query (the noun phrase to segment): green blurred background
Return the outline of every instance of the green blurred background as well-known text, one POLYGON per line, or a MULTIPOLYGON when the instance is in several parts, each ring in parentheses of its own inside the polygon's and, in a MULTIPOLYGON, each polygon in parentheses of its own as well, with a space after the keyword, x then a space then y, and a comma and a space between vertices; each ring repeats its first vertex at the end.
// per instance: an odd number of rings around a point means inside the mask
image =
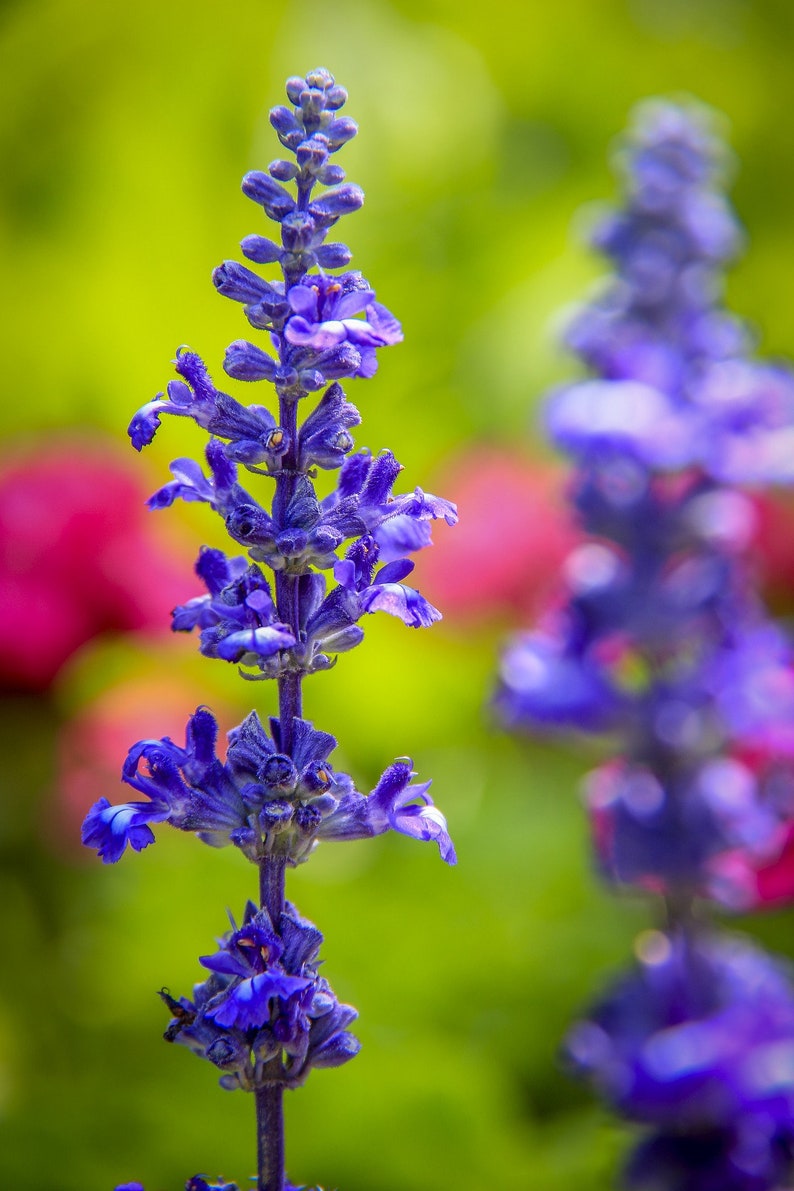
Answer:
MULTIPOLYGON (((581 206, 615 195, 607 154, 633 103, 649 94, 694 93, 726 114, 741 169, 732 193, 753 247, 729 279, 728 300, 757 327, 765 354, 792 354, 794 11, 789 0, 517 0, 481 5, 471 0, 348 0, 325 6, 149 0, 118 6, 96 0, 6 0, 0 9, 4 398, 0 415, 4 452, 65 431, 123 437, 130 414, 165 384, 176 345, 189 341, 220 380, 223 348, 247 330, 238 307, 214 294, 208 274, 260 221, 239 192, 239 177, 276 155, 266 110, 283 99, 283 78, 324 63, 348 89, 362 135, 343 153, 348 176, 367 190, 367 205, 341 233, 382 299, 403 321, 406 344, 384 355, 377 379, 348 389, 364 416, 357 443, 394 448, 412 484, 440 491, 453 456, 532 436, 533 407, 546 386, 575 369, 554 344, 561 309, 582 296, 600 268, 575 235, 581 206)), ((394 755, 409 752, 450 819, 460 866, 447 871, 433 850, 400 837, 341 847, 328 845, 290 879, 290 896, 326 932, 326 972, 340 995, 360 1008, 361 1057, 338 1072, 319 1072, 287 1104, 290 1176, 346 1191, 575 1191, 608 1188, 628 1135, 558 1070, 556 1051, 567 1024, 609 971, 625 961, 635 931, 652 920, 653 906, 605 895, 590 873, 577 785, 593 754, 505 738, 483 710, 510 615, 494 612, 413 634, 387 618, 371 618, 366 645, 306 685, 307 714, 342 740, 338 763, 368 789, 394 755)), ((109 1191, 116 1182, 139 1177, 148 1191, 175 1191, 196 1170, 245 1181, 253 1166, 252 1103, 219 1091, 212 1070, 160 1040, 165 1015, 154 990, 188 991, 200 972, 196 960, 254 889, 253 873, 232 849, 216 853, 175 832, 111 869, 81 855, 57 790, 63 752, 82 717, 125 710, 125 691, 137 692, 130 738, 176 730, 199 701, 213 704, 227 729, 251 706, 273 711, 273 689, 241 683, 231 668, 197 659, 193 641, 96 640, 68 665, 47 697, 6 697, 0 718, 3 975, 0 985, 0 1186, 18 1191, 109 1191)), ((193 426, 169 420, 138 466, 151 489, 164 480, 169 459, 202 447, 193 426)), ((217 525, 203 508, 168 513, 189 559, 200 541, 220 542, 217 525)), ((790 917, 778 913, 752 925, 769 943, 794 953, 790 917)), ((471 540, 470 568, 501 535, 496 507, 489 542, 471 540)), ((122 799, 116 781, 85 796, 122 799)))

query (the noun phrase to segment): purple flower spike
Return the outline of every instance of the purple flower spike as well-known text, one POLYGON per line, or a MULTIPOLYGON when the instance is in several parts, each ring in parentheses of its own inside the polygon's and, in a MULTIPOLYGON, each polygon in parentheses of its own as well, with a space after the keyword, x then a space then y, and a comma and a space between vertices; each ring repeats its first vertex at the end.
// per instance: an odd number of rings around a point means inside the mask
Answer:
POLYGON ((760 899, 761 873, 784 866, 794 818, 791 729, 794 712, 794 668, 790 644, 764 615, 745 554, 755 529, 752 499, 731 486, 794 482, 794 373, 750 359, 750 335, 721 305, 722 267, 741 245, 738 225, 721 191, 724 156, 706 113, 694 106, 656 102, 642 106, 622 152, 625 204, 600 222, 592 240, 614 267, 614 276, 574 318, 567 340, 591 374, 552 393, 545 413, 548 435, 575 461, 571 495, 584 540, 567 558, 555 604, 538 628, 515 639, 505 651, 495 707, 510 728, 598 733, 623 754, 599 766, 584 782, 598 868, 607 881, 663 897, 666 930, 646 932, 637 942, 638 964, 569 1035, 568 1054, 576 1071, 589 1077, 616 1111, 648 1128, 625 1167, 622 1185, 634 1191, 777 1191, 791 1185, 794 1168, 794 988, 784 967, 742 941, 712 934, 704 923, 709 900, 736 911, 760 899))
MULTIPOLYGON (((255 867, 259 904, 247 903, 242 922, 219 940, 218 951, 200 957, 205 976, 188 997, 159 992, 171 1016, 164 1036, 213 1066, 223 1089, 251 1092, 256 1112, 258 1185, 301 1191, 285 1177, 281 1106, 284 1090, 301 1086, 313 1068, 339 1067, 357 1055, 359 1042, 349 1031, 357 1011, 339 1001, 319 969, 322 934, 285 900, 285 875, 327 841, 368 838, 391 830, 436 844, 447 864, 456 860, 445 820, 404 761, 389 768, 372 794, 364 794, 332 762, 337 740, 301 717, 304 678, 331 669, 336 657, 362 643, 364 615, 383 610, 413 628, 431 626, 442 614, 404 581, 414 568, 407 555, 430 544, 430 522, 457 520, 455 506, 418 488, 401 495, 392 491, 402 469, 391 450, 354 452, 352 433, 362 418, 338 382, 375 376, 380 349, 402 342, 402 328, 359 272, 350 270, 351 249, 340 240, 325 242, 339 220, 361 209, 364 197, 336 158, 359 129, 341 110, 348 96, 324 67, 287 81, 287 100, 269 113, 280 147, 266 168, 247 172, 241 188, 271 222, 269 236, 256 229, 240 241, 244 262, 225 260, 212 273, 216 293, 241 305, 251 330, 228 346, 223 364, 232 386, 268 385, 272 404, 247 404, 216 388, 201 357, 181 348, 175 362, 178 378, 134 415, 128 432, 137 451, 152 441, 165 413, 190 419, 209 435, 205 466, 183 456, 171 463, 172 478, 149 498, 150 509, 166 509, 178 500, 209 505, 244 555, 205 545, 194 568, 206 591, 173 608, 172 630, 197 633, 200 654, 232 663, 247 680, 275 680, 277 704, 268 722, 253 711, 229 733, 224 754, 214 714, 202 706, 189 718, 183 746, 167 736, 137 741, 128 752, 121 778, 141 799, 115 806, 101 797, 86 817, 82 838, 109 864, 154 842, 153 824, 163 821, 215 848, 231 845, 255 867), (319 470, 339 472, 338 483, 314 487, 319 470)), ((238 1191, 237 1185, 195 1174, 185 1191, 238 1191)), ((116 1191, 144 1191, 136 1182, 116 1191)))
POLYGON ((714 890, 713 873, 736 847, 769 854, 788 808, 770 804, 751 780, 736 806, 728 806, 739 763, 731 754, 760 738, 781 737, 792 707, 791 659, 777 644, 751 590, 740 557, 752 534, 752 509, 728 483, 792 479, 790 442, 794 441, 794 388, 788 371, 757 364, 743 356, 747 341, 717 303, 716 271, 736 247, 735 223, 719 190, 721 153, 700 110, 655 103, 641 110, 624 161, 628 176, 626 209, 608 217, 596 233, 596 243, 614 262, 618 278, 574 320, 572 342, 596 375, 553 393, 546 416, 549 433, 576 461, 573 497, 582 527, 592 538, 567 559, 559 606, 539 630, 521 636, 506 651, 496 704, 504 720, 515 728, 547 727, 618 733, 626 743, 626 781, 603 779, 591 807, 600 866, 611 878, 657 889, 714 890), (653 807, 636 792, 651 787, 661 792, 653 807))

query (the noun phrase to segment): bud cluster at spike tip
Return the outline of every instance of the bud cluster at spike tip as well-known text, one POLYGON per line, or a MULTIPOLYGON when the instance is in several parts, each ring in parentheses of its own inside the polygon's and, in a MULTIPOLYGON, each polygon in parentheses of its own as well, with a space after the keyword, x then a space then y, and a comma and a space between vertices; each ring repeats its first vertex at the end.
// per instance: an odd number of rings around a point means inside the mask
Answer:
POLYGON ((794 661, 790 642, 760 603, 746 552, 754 531, 754 505, 741 486, 794 482, 794 376, 788 368, 755 360, 746 330, 721 305, 721 269, 740 247, 740 230, 721 190, 725 157, 708 112, 693 105, 653 102, 641 106, 621 154, 626 205, 598 223, 593 238, 616 272, 573 319, 566 337, 591 374, 552 393, 545 414, 547 433, 575 462, 570 494, 584 539, 565 560, 559 596, 534 628, 515 638, 505 651, 495 703, 502 720, 513 729, 604 735, 623 752, 586 777, 585 792, 598 868, 609 882, 662 895, 667 903, 668 932, 648 932, 637 941, 638 963, 570 1033, 566 1051, 574 1069, 590 1079, 617 1112, 652 1129, 628 1159, 623 1184, 634 1191, 777 1191, 794 1172, 794 993, 789 971, 754 947, 708 928, 693 909, 695 899, 730 909, 752 909, 759 884, 751 875, 775 863, 794 823, 794 661))
MULTIPOLYGON (((412 628, 426 627, 441 618, 438 610, 404 581, 415 567, 409 555, 431 544, 431 521, 457 522, 455 505, 420 489, 394 493, 402 468, 390 450, 355 449, 352 433, 362 420, 339 381, 374 377, 378 350, 401 342, 403 330, 360 272, 349 270, 350 248, 327 238, 340 219, 362 207, 363 192, 347 180, 334 155, 358 132, 354 121, 339 114, 348 96, 325 69, 287 81, 288 106, 274 108, 270 120, 285 155, 244 177, 242 191, 278 230, 247 235, 240 246, 248 264, 225 260, 212 274, 217 293, 240 304, 258 342, 239 338, 225 351, 224 368, 231 380, 271 386, 275 400, 250 405, 217 388, 201 356, 186 346, 177 350, 174 378, 133 416, 128 433, 136 451, 151 443, 165 414, 189 419, 208 434, 205 463, 181 456, 170 465, 172 478, 149 498, 150 510, 166 509, 178 500, 208 504, 221 518, 236 549, 201 548, 195 568, 207 594, 184 599, 171 613, 174 632, 196 632, 202 655, 235 664, 244 678, 275 680, 279 705, 266 730, 255 710, 229 732, 225 758, 217 753, 218 724, 209 709, 200 706, 188 720, 184 746, 167 737, 137 741, 128 752, 121 778, 139 797, 118 805, 101 796, 85 817, 82 840, 108 864, 154 843, 153 824, 166 823, 215 847, 234 845, 258 870, 261 906, 248 902, 242 922, 220 940, 218 951, 200 958, 207 975, 189 997, 160 992, 172 1018, 165 1034, 217 1068, 222 1088, 254 1093, 260 1187, 267 1191, 302 1191, 284 1175, 281 1093, 302 1083, 312 1068, 338 1066, 356 1055, 359 1043, 347 1029, 357 1015, 318 973, 321 933, 285 900, 284 871, 308 859, 319 842, 369 838, 390 831, 436 844, 445 863, 457 860, 445 820, 405 757, 388 766, 369 795, 328 762, 337 741, 302 716, 302 681, 363 641, 363 615, 382 610, 412 628), (314 486, 318 471, 338 472, 337 482, 321 496, 314 486)), ((185 1191, 237 1191, 238 1185, 195 1175, 185 1191)), ((132 1182, 116 1191, 143 1191, 132 1182)))

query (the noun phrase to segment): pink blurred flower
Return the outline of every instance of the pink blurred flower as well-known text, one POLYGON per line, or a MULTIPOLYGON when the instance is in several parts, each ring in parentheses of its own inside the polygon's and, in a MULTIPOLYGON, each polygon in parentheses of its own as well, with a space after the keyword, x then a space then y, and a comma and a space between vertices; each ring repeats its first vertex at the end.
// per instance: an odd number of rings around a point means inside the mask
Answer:
POLYGON ((791 903, 794 899, 794 825, 790 825, 782 849, 776 860, 761 867, 755 873, 755 903, 756 908, 777 906, 791 903))
POLYGON ((560 568, 566 556, 579 539, 565 502, 563 469, 519 451, 496 446, 470 449, 451 463, 436 483, 458 506, 460 522, 453 533, 445 533, 443 524, 434 530, 434 549, 417 557, 417 574, 422 591, 450 620, 505 617, 512 621, 524 621, 535 616, 557 584, 560 568))
POLYGON ((713 880, 709 894, 728 908, 744 913, 751 913, 766 909, 779 908, 794 902, 794 823, 782 824, 777 855, 760 860, 741 849, 722 856, 714 867, 713 880))
POLYGON ((147 492, 115 441, 98 439, 91 445, 82 440, 52 440, 6 458, 0 466, 0 587, 4 614, 0 618, 0 689, 45 691, 68 658, 87 641, 104 632, 168 631, 170 608, 191 593, 191 561, 168 546, 162 530, 144 504, 147 492))
POLYGON ((740 759, 755 774, 760 786, 770 790, 780 812, 779 826, 769 848, 759 856, 746 849, 738 849, 720 857, 713 870, 713 895, 729 908, 748 913, 794 903, 794 725, 788 733, 777 732, 772 740, 760 739, 740 752, 740 759))
POLYGON ((756 516, 756 530, 751 549, 765 597, 778 611, 791 613, 794 609, 794 495, 787 491, 753 494, 752 498, 756 516))

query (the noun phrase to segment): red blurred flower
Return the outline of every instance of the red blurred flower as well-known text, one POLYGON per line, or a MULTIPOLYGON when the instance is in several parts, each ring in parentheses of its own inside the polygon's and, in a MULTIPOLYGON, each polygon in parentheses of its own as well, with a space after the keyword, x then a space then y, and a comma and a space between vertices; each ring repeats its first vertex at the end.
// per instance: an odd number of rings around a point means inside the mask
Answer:
POLYGON ((100 633, 142 630, 168 631, 170 609, 190 592, 190 559, 176 557, 144 503, 147 493, 136 468, 131 469, 122 450, 113 440, 81 441, 62 439, 26 449, 0 464, 0 589, 3 593, 0 623, 0 689, 45 691, 68 658, 81 646, 100 633))
POLYGON ((789 826, 783 847, 776 860, 755 870, 755 907, 771 907, 790 903, 794 898, 794 826, 789 826))
POLYGON ((434 548, 417 556, 417 579, 422 591, 449 618, 487 618, 503 615, 516 622, 533 618, 557 584, 560 568, 568 552, 579 540, 565 501, 563 468, 507 448, 472 448, 452 462, 438 479, 436 487, 457 504, 461 522, 448 534, 443 525, 434 526, 434 548))
POLYGON ((776 908, 794 902, 794 728, 789 734, 777 733, 771 741, 759 741, 756 746, 741 751, 741 759, 755 773, 760 785, 769 789, 780 806, 781 818, 771 849, 764 855, 756 856, 742 848, 719 858, 714 870, 715 895, 727 906, 745 912, 776 908))
POLYGON ((786 491, 754 494, 752 498, 756 514, 756 530, 751 548, 753 557, 759 572, 759 579, 766 600, 779 613, 791 614, 794 610, 794 494, 786 491))

